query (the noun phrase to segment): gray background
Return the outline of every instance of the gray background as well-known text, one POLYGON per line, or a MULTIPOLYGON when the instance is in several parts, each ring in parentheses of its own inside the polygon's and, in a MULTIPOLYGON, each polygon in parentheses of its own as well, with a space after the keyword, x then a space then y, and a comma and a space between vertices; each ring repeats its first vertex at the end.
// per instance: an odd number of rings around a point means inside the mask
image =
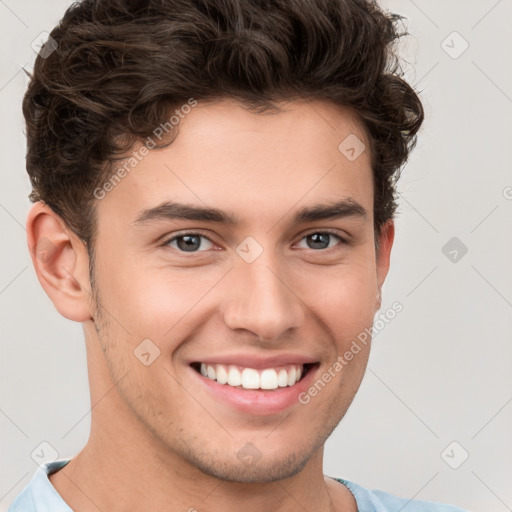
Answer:
MULTIPOLYGON (((391 270, 383 291, 383 312, 396 300, 405 308, 375 338, 367 374, 351 409, 326 445, 325 473, 412 498, 445 501, 479 512, 512 510, 512 339, 512 175, 511 170, 512 68, 510 64, 512 4, 511 0, 433 1, 387 0, 385 6, 408 17, 408 27, 413 36, 404 40, 403 64, 411 81, 421 90, 427 117, 417 148, 405 170, 400 184, 401 198, 391 270), (454 236, 456 246, 441 249, 454 236), (469 250, 462 256, 462 243, 469 250)), ((0 163, 1 167, 0 214, 2 241, 0 268, 1 348, 0 387, 0 510, 5 510, 37 469, 30 455, 44 440, 52 445, 61 457, 73 457, 87 441, 90 425, 90 405, 82 327, 60 317, 38 283, 28 255, 24 228, 30 188, 24 169, 25 144, 20 103, 27 81, 21 67, 32 68, 35 56, 30 43, 42 32, 51 30, 71 2, 63 0, 31 1, 0 0, 0 163)))

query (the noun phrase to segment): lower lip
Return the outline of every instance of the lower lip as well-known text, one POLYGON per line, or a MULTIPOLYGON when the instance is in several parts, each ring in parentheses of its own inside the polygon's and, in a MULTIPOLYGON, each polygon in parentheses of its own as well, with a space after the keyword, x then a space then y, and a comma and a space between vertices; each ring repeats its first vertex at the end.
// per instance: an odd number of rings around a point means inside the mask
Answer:
POLYGON ((209 393, 222 402, 226 403, 233 408, 243 413, 255 415, 267 415, 279 413, 289 408, 295 404, 300 404, 298 399, 299 395, 308 389, 316 371, 318 370, 318 366, 312 366, 301 380, 294 385, 272 390, 248 390, 227 385, 228 384, 220 384, 216 381, 203 376, 191 367, 189 368, 199 380, 209 393))

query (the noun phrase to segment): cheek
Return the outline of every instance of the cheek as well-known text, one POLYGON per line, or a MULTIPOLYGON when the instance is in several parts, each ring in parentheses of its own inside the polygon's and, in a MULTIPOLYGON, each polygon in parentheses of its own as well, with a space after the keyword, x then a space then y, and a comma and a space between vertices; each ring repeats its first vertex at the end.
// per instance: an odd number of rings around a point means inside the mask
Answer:
POLYGON ((349 334, 353 334, 353 329, 366 327, 373 322, 377 286, 375 270, 371 266, 359 265, 346 265, 327 271, 318 271, 309 279, 301 277, 304 294, 308 306, 314 307, 315 312, 330 326, 337 326, 344 329, 339 333, 344 337, 349 334))
POLYGON ((154 339, 159 343, 172 337, 172 331, 180 328, 184 320, 197 316, 207 302, 205 299, 225 272, 184 269, 148 268, 123 266, 119 265, 116 269, 101 276, 100 288, 102 302, 114 318, 129 332, 138 337, 154 339))

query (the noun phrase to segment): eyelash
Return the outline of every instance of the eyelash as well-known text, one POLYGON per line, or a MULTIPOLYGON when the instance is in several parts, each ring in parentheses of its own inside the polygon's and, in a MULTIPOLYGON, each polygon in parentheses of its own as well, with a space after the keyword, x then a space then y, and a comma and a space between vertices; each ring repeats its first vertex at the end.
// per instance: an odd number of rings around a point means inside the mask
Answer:
MULTIPOLYGON (((339 245, 345 245, 349 243, 336 232, 332 230, 328 229, 322 230, 314 230, 303 235, 299 242, 305 238, 313 234, 328 234, 335 237, 339 239, 340 243, 333 247, 325 249, 309 249, 310 251, 315 252, 329 252, 334 249, 339 245)), ((210 238, 210 237, 203 232, 199 230, 197 231, 192 231, 184 232, 174 235, 170 238, 166 239, 160 246, 169 248, 169 244, 175 240, 185 236, 200 236, 206 239, 213 244, 216 244, 210 238)), ((200 254, 207 251, 192 251, 188 255, 200 254)), ((176 250, 182 254, 187 255, 186 251, 176 250)))

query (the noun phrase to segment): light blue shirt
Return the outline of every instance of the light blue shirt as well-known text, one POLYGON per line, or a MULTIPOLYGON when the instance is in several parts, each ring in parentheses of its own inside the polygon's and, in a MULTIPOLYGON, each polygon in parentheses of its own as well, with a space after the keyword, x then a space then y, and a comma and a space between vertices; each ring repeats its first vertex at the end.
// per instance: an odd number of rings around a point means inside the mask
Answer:
MULTIPOLYGON (((68 463, 71 459, 62 459, 51 462, 46 462, 38 468, 30 481, 15 499, 7 512, 73 512, 58 493, 49 480, 48 475, 59 470, 68 463)), ((345 485, 354 496, 359 512, 468 512, 454 506, 431 502, 412 500, 397 497, 387 492, 376 490, 370 490, 347 480, 336 478, 337 481, 345 485)))

